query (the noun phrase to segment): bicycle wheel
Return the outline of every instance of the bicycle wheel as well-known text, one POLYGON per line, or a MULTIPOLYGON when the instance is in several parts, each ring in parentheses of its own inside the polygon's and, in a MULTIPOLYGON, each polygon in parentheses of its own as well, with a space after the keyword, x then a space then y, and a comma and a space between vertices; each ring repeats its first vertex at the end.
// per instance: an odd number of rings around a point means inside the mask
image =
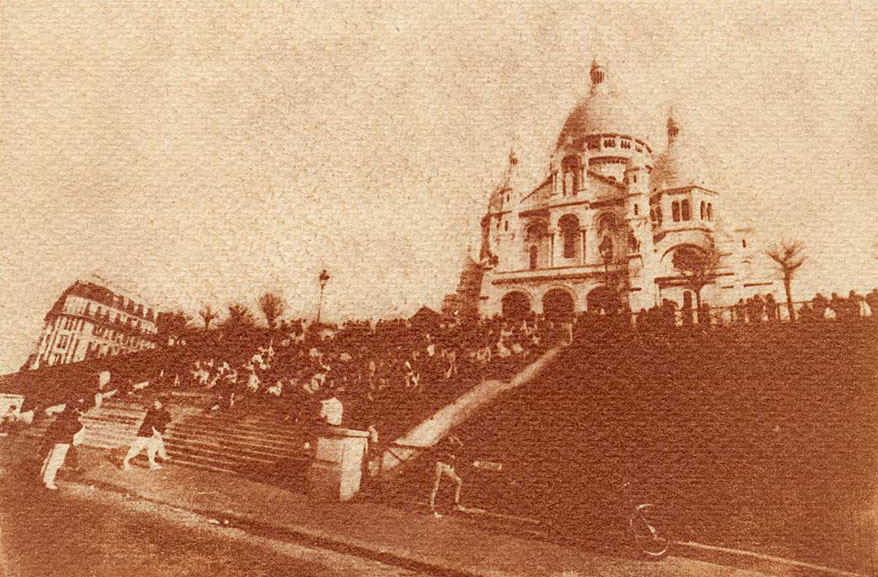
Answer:
POLYGON ((649 517, 651 505, 643 504, 636 507, 629 520, 629 525, 635 546, 638 552, 648 559, 657 560, 664 558, 669 553, 670 542, 668 538, 649 517))

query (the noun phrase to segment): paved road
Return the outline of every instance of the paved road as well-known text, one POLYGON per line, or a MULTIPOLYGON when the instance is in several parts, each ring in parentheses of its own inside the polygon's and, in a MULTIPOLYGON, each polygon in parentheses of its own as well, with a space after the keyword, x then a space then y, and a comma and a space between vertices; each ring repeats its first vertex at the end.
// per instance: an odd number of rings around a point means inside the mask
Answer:
POLYGON ((5 477, 0 482, 0 574, 9 577, 74 577, 163 576, 258 577, 262 576, 343 577, 351 576, 404 577, 423 575, 416 572, 341 553, 308 547, 253 535, 236 528, 212 523, 210 519, 168 506, 162 506, 80 484, 66 484, 57 492, 50 492, 17 479, 5 477))

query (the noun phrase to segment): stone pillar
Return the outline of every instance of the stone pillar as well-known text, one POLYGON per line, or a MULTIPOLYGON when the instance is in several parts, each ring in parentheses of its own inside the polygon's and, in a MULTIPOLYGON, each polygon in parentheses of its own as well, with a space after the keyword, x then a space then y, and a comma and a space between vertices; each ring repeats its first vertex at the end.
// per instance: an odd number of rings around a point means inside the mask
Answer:
POLYGON ((328 426, 320 430, 314 443, 314 452, 308 474, 309 495, 317 499, 339 502, 348 501, 356 495, 360 488, 363 471, 363 462, 367 452, 369 432, 328 426))
POLYGON ((578 264, 583 265, 587 265, 586 240, 586 229, 580 229, 581 245, 581 256, 578 264))

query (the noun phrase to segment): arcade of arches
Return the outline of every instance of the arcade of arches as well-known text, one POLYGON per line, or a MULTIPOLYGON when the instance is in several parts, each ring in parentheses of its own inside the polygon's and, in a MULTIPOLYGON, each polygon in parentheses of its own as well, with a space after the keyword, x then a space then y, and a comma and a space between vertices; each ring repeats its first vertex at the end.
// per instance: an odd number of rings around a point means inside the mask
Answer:
MULTIPOLYGON (((542 308, 542 313, 548 317, 558 319, 569 318, 575 315, 578 309, 574 295, 568 290, 561 288, 555 288, 546 292, 541 300, 542 308)), ((620 304, 619 295, 611 289, 602 285, 591 290, 586 297, 585 310, 600 313, 613 313, 619 310, 620 304)), ((524 318, 533 311, 531 296, 520 290, 514 290, 505 294, 502 299, 502 316, 509 318, 524 318)))

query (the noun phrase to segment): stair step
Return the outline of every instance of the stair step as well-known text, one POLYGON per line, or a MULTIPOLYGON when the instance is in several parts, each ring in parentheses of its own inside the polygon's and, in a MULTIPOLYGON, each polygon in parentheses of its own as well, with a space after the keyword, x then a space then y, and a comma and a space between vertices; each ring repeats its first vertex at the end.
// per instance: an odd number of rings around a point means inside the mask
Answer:
POLYGON ((168 448, 168 453, 174 460, 178 457, 190 462, 199 462, 231 469, 233 470, 246 471, 254 469, 265 469, 270 468, 275 464, 272 462, 266 462, 262 463, 241 461, 235 459, 223 458, 212 455, 207 455, 175 450, 168 448))
POLYGON ((217 430, 213 429, 195 428, 183 425, 173 425, 168 427, 167 431, 169 435, 178 436, 187 436, 191 438, 216 438, 236 440, 261 444, 267 446, 283 446, 289 443, 291 439, 302 436, 293 432, 284 436, 238 433, 240 432, 221 429, 217 430))
MULTIPOLYGON (((240 471, 225 467, 194 461, 190 461, 183 457, 172 457, 173 459, 172 464, 190 468, 237 475, 241 474, 240 471)), ((144 456, 139 456, 131 461, 136 463, 141 462, 146 463, 148 459, 144 456)))
POLYGON ((298 453, 300 445, 299 443, 293 443, 283 447, 268 447, 256 444, 240 443, 225 443, 207 439, 199 438, 184 438, 166 435, 164 436, 166 444, 171 443, 177 446, 188 446, 194 449, 201 448, 208 450, 217 450, 232 453, 239 452, 259 457, 271 458, 284 457, 288 455, 294 455, 298 453))
POLYGON ((194 447, 190 445, 181 445, 170 442, 165 442, 166 449, 170 452, 202 456, 216 458, 244 463, 248 462, 266 464, 270 465, 280 459, 273 459, 269 457, 258 457, 245 454, 242 452, 234 452, 224 451, 220 448, 212 449, 200 447, 194 447))
POLYGON ((241 422, 219 422, 209 419, 185 419, 187 420, 173 422, 172 426, 184 426, 203 429, 219 429, 226 430, 230 429, 242 432, 249 432, 267 436, 283 437, 291 430, 298 428, 294 423, 276 423, 260 425, 253 425, 241 422))

